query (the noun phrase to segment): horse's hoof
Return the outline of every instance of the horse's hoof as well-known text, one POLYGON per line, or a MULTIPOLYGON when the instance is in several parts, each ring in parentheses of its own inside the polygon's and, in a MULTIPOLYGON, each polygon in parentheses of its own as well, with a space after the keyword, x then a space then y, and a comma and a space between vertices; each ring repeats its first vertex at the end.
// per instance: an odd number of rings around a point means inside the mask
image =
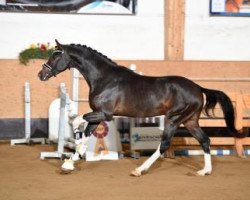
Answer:
POLYGON ((74 161, 71 159, 65 159, 63 165, 61 166, 61 170, 66 171, 73 171, 74 169, 74 161))
POLYGON ((141 172, 140 172, 136 169, 132 171, 131 172, 131 176, 140 177, 142 175, 141 172))
POLYGON ((64 168, 61 168, 60 174, 69 174, 73 172, 73 170, 69 170, 64 168))
POLYGON ((197 175, 200 176, 210 175, 212 172, 210 171, 201 170, 197 172, 197 175))

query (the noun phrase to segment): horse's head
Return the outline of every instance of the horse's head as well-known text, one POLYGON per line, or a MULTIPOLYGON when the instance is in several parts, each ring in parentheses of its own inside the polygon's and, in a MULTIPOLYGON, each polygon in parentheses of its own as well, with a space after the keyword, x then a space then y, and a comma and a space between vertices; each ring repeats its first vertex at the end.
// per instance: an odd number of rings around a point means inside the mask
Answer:
POLYGON ((46 63, 42 65, 42 68, 38 74, 38 78, 39 76, 40 80, 45 81, 49 79, 50 77, 55 76, 60 73, 64 71, 70 67, 70 61, 71 61, 70 57, 63 47, 65 46, 61 44, 56 40, 55 40, 57 45, 56 48, 56 49, 49 58, 47 62, 46 63))

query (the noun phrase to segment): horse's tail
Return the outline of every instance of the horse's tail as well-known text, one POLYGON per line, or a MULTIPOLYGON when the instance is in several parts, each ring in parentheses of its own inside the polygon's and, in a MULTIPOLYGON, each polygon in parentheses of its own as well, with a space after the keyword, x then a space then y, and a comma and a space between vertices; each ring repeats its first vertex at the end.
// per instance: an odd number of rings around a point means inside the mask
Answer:
POLYGON ((209 89, 201 88, 202 94, 203 92, 206 96, 206 102, 204 107, 204 111, 207 116, 210 116, 209 111, 209 110, 214 109, 216 104, 219 103, 222 109, 227 127, 230 132, 234 137, 241 138, 245 137, 245 134, 241 133, 238 132, 235 127, 235 115, 233 105, 230 99, 224 92, 217 90, 213 90, 209 89))

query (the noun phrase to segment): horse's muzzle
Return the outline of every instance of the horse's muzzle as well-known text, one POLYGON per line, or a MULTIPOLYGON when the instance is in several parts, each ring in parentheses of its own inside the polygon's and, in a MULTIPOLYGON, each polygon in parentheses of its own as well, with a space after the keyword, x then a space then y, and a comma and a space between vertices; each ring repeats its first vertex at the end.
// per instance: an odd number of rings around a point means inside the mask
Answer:
POLYGON ((44 71, 42 69, 38 74, 39 79, 42 81, 46 81, 51 77, 50 73, 46 72, 42 72, 44 71))

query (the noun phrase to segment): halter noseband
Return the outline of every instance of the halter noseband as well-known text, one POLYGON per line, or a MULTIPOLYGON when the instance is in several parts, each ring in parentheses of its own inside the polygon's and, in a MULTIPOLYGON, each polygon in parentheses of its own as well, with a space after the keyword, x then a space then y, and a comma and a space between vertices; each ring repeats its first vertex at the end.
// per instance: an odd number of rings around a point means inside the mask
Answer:
POLYGON ((46 68, 50 71, 52 71, 52 67, 46 63, 45 62, 42 66, 45 68, 46 68))
MULTIPOLYGON (((45 63, 41 66, 43 67, 47 69, 48 69, 48 70, 52 75, 56 77, 56 76, 53 69, 49 64, 45 63)), ((56 50, 51 54, 57 53, 58 53, 58 52, 63 54, 65 52, 60 50, 56 50)))

